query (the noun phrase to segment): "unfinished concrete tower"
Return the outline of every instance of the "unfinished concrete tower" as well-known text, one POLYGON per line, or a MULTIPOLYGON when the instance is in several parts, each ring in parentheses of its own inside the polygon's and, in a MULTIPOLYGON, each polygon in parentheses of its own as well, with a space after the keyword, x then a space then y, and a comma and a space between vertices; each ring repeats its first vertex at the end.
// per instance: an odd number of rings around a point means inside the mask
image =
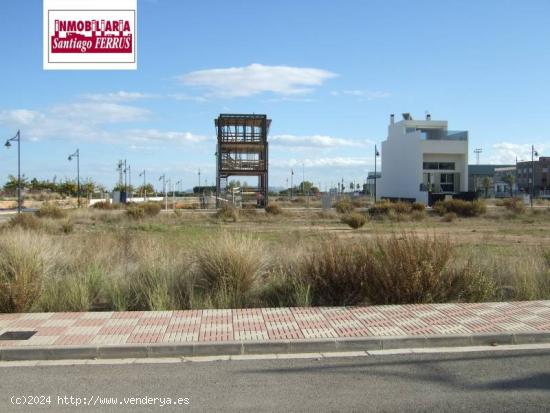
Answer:
POLYGON ((268 146, 267 137, 271 121, 266 115, 248 114, 220 114, 215 123, 217 134, 217 190, 218 198, 228 199, 228 190, 229 178, 247 179, 247 185, 241 184, 242 204, 254 204, 260 208, 266 207, 268 200, 268 146), (252 181, 256 177, 256 182, 252 181))

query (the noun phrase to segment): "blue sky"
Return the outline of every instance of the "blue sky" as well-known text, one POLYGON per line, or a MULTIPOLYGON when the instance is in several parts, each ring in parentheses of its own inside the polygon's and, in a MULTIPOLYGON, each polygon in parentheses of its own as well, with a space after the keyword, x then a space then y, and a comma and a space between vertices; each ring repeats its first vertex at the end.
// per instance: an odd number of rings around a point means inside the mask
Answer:
MULTIPOLYGON (((474 161, 473 148, 482 147, 481 163, 513 162, 514 158, 527 158, 531 143, 543 154, 550 155, 550 1, 290 1, 224 1, 138 0, 138 71, 43 71, 42 66, 42 0, 3 0, 0 8, 0 139, 11 138, 19 127, 22 132, 22 169, 26 176, 44 178, 74 178, 75 165, 67 161, 67 155, 80 148, 82 174, 111 187, 117 180, 116 162, 127 158, 137 182, 137 172, 145 169, 155 185, 161 173, 183 182, 186 189, 196 184, 198 167, 210 184, 215 178, 213 119, 220 113, 243 112, 267 113, 273 120, 270 135, 270 185, 284 185, 292 166, 300 179, 304 163, 306 178, 324 186, 343 178, 360 182, 373 167, 373 145, 385 139, 389 114, 407 112, 421 118, 428 110, 434 119, 448 119, 450 129, 470 130, 470 159, 474 161)), ((0 182, 16 170, 16 151, 0 149, 0 182)))

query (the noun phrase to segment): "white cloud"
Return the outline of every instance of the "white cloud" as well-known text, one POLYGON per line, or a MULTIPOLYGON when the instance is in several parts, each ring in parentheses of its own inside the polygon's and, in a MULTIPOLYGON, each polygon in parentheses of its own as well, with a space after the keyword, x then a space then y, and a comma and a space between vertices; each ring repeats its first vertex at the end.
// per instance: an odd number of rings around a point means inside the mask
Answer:
POLYGON ((366 167, 371 165, 372 159, 365 157, 323 157, 325 158, 305 159, 273 160, 270 165, 281 168, 292 168, 290 167, 298 168, 302 166, 302 163, 306 168, 319 167, 317 168, 336 167, 342 167, 346 168, 351 167, 366 167))
POLYGON ((110 124, 133 122, 134 123, 149 117, 150 112, 140 108, 111 103, 75 103, 56 106, 44 112, 21 109, 0 111, 0 122, 15 128, 21 128, 23 140, 63 139, 81 141, 110 143, 115 144, 132 144, 137 147, 136 143, 165 143, 188 144, 203 142, 210 138, 189 132, 171 131, 164 131, 152 128, 148 129, 134 128, 114 131, 105 127, 110 124))
POLYGON ((25 109, 15 109, 13 110, 6 110, 0 111, 0 121, 4 123, 11 124, 16 124, 21 126, 25 126, 34 123, 44 116, 39 112, 25 109))
POLYGON ((349 90, 333 91, 330 93, 334 96, 340 96, 342 95, 358 97, 359 98, 369 100, 381 99, 391 97, 391 95, 389 92, 381 91, 362 90, 358 89, 352 89, 354 90, 349 90))
POLYGON ((189 132, 162 131, 155 129, 134 129, 132 130, 122 132, 122 136, 129 141, 142 142, 157 142, 184 143, 197 143, 206 141, 211 139, 205 136, 193 134, 189 132))
POLYGON ((92 101, 114 102, 132 101, 156 97, 155 95, 136 92, 116 91, 118 92, 87 94, 81 95, 84 99, 92 101))
POLYGON ((203 88, 207 91, 207 95, 217 96, 226 98, 251 96, 266 92, 282 95, 292 95, 306 93, 312 91, 314 87, 319 86, 327 80, 336 76, 336 74, 322 69, 285 66, 268 66, 260 64, 252 64, 248 66, 194 71, 178 77, 179 81, 185 85, 203 88))
POLYGON ((270 142, 277 146, 308 148, 322 148, 345 147, 362 146, 367 142, 356 140, 339 138, 323 135, 299 136, 285 134, 281 135, 276 135, 270 138, 270 142))
MULTIPOLYGON (((488 161, 492 164, 514 164, 517 156, 517 160, 531 160, 531 144, 517 144, 509 142, 501 142, 503 143, 494 144, 488 161)), ((541 157, 545 152, 550 150, 550 144, 535 144, 535 149, 541 157)))
POLYGON ((54 115, 66 119, 71 119, 90 122, 94 124, 127 122, 142 121, 147 119, 150 115, 150 111, 146 109, 132 106, 106 102, 78 102, 65 105, 54 106, 49 112, 54 115))

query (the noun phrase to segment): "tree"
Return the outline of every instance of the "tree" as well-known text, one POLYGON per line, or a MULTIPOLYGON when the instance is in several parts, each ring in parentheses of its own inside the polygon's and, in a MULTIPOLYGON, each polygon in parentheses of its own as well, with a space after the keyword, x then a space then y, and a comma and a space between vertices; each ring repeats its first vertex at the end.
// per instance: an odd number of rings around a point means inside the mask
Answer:
POLYGON ((150 195, 154 193, 155 192, 154 188, 152 184, 148 183, 149 184, 139 186, 137 189, 137 193, 141 195, 146 195, 146 194, 150 195))
POLYGON ((123 184, 118 184, 114 186, 113 191, 118 191, 122 192, 126 191, 129 194, 134 193, 134 187, 130 185, 123 186, 125 185, 123 184))
MULTIPOLYGON (((18 178, 13 175, 9 175, 8 177, 8 181, 5 183, 3 188, 4 192, 11 194, 15 194, 17 189, 18 183, 18 178)), ((21 177, 21 189, 22 189, 28 186, 28 182, 26 177, 23 174, 21 177)))
POLYGON ((233 180, 229 181, 227 188, 230 189, 234 188, 241 187, 241 184, 239 180, 233 180))
POLYGON ((513 190, 515 183, 516 180, 515 175, 511 174, 507 174, 507 175, 503 177, 503 181, 508 185, 510 193, 510 197, 513 197, 513 190))
POLYGON ((486 176, 482 178, 482 180, 481 184, 485 191, 485 198, 489 197, 488 196, 489 190, 491 186, 492 182, 491 183, 491 178, 487 176, 486 176))
POLYGON ((298 186, 303 194, 311 192, 312 186, 313 188, 313 183, 308 181, 302 181, 298 186))

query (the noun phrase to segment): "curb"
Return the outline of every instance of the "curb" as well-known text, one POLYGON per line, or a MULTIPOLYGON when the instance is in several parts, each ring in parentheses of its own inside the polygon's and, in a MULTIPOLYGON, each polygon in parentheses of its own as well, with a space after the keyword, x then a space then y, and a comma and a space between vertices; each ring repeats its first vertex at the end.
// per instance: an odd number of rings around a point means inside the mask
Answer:
POLYGON ((542 343, 550 343, 550 332, 520 333, 421 336, 417 337, 405 336, 372 337, 335 339, 261 341, 251 342, 246 341, 161 344, 102 345, 98 346, 54 346, 0 347, 0 361, 47 360, 78 359, 148 358, 235 355, 307 353, 322 352, 334 352, 443 347, 487 346, 542 343))

